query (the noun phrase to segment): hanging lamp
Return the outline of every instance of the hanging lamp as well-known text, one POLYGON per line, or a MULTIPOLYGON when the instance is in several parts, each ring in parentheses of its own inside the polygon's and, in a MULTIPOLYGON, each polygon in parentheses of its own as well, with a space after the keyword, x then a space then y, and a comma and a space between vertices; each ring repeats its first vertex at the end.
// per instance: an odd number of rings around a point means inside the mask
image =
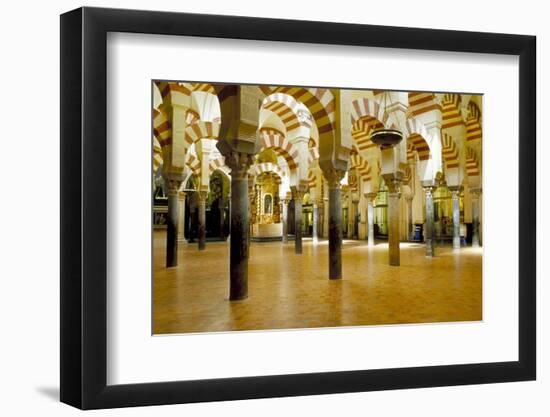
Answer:
MULTIPOLYGON (((374 129, 370 137, 371 141, 382 148, 386 148, 394 146, 400 143, 403 139, 403 135, 400 130, 396 129, 389 129, 384 127, 382 128, 374 129)), ((384 111, 387 107, 387 92, 384 92, 383 101, 383 105, 384 111)), ((390 99, 390 105, 392 104, 390 99)))

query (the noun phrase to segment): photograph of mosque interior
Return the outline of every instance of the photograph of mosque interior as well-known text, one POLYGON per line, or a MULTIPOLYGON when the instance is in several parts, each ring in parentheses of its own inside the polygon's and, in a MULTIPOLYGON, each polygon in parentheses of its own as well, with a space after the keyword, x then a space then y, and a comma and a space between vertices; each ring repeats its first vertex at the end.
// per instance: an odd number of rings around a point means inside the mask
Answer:
POLYGON ((152 250, 152 334, 167 334, 256 330, 323 328, 424 323, 481 321, 482 317, 482 94, 209 83, 181 81, 152 81, 152 250))

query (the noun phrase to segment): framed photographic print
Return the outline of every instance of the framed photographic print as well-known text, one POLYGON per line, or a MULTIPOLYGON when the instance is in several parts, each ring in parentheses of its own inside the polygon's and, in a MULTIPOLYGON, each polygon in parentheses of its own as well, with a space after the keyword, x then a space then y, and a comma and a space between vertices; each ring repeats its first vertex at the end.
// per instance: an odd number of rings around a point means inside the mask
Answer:
POLYGON ((83 8, 61 15, 61 401, 85 409, 533 380, 536 374, 535 167, 535 37, 528 36, 227 16, 89 8, 83 8))

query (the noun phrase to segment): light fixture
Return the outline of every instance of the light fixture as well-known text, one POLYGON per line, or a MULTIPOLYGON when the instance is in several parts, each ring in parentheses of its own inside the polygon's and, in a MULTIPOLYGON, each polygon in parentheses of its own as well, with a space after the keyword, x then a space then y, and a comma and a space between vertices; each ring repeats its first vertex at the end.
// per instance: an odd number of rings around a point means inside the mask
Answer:
MULTIPOLYGON (((374 129, 370 137, 371 141, 382 148, 388 148, 396 145, 400 143, 403 139, 403 135, 399 129, 390 129, 383 127, 382 128, 374 129)), ((388 107, 388 92, 384 92, 383 99, 381 105, 384 110, 388 107)), ((392 106, 391 99, 390 97, 390 106, 392 106)), ((396 120, 399 126, 399 119, 396 120)))

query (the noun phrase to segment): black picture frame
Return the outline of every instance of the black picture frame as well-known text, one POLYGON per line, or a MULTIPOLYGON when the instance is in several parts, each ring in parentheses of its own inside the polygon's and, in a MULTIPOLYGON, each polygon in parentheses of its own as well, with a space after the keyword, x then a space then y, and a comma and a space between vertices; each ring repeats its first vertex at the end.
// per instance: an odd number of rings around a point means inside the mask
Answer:
POLYGON ((90 409, 336 393, 533 380, 536 376, 536 82, 536 38, 532 36, 288 20, 146 11, 92 8, 85 7, 61 15, 61 180, 61 401, 81 409, 90 409), (278 41, 515 55, 519 57, 519 231, 519 361, 317 373, 117 385, 107 386, 107 303, 107 252, 107 181, 106 98, 107 94, 106 49, 108 32, 122 32, 278 41))

